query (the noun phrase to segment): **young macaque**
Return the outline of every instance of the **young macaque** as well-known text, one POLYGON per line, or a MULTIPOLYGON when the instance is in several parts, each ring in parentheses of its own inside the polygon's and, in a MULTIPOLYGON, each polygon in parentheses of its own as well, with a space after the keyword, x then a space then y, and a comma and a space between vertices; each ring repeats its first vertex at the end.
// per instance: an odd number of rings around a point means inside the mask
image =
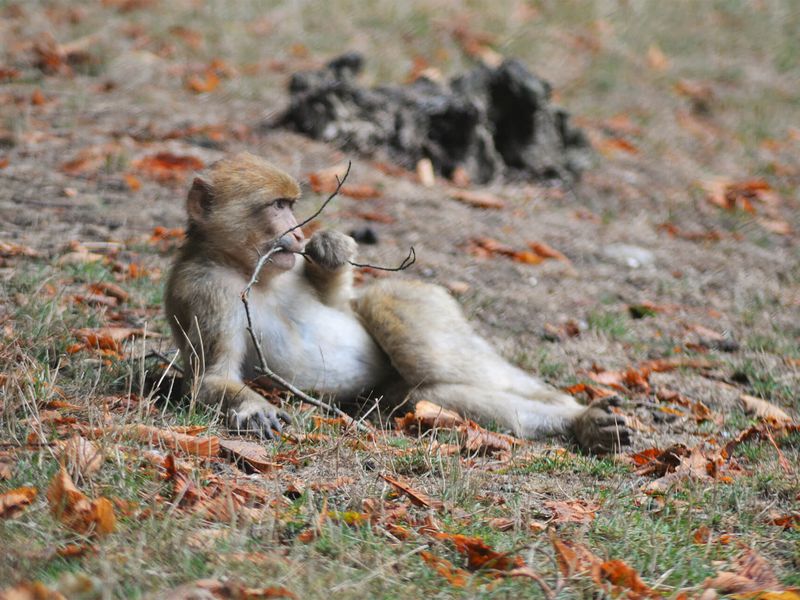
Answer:
POLYGON ((403 279, 386 279, 356 291, 352 284, 356 242, 336 231, 317 231, 306 241, 291 210, 300 193, 297 181, 268 162, 245 152, 214 164, 205 178, 195 178, 187 198, 188 225, 186 240, 172 268, 166 290, 166 311, 198 401, 221 408, 232 430, 255 432, 270 438, 288 417, 244 383, 256 378, 257 353, 246 329, 246 316, 240 297, 260 257, 276 244, 281 248, 263 268, 249 299, 255 330, 270 369, 301 389, 347 401, 370 395, 388 402, 428 400, 484 424, 494 422, 524 438, 570 433, 582 448, 591 451, 613 451, 629 443, 631 434, 624 417, 611 412, 610 401, 596 401, 587 407, 504 360, 468 323, 456 302, 442 287, 403 279), (301 251, 307 260, 296 259, 301 251))

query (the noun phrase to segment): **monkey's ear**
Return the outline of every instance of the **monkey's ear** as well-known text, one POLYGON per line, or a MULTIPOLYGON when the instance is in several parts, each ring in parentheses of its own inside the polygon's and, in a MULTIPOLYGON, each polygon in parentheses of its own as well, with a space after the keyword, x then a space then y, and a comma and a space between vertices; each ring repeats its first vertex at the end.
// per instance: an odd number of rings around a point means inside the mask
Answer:
POLYGON ((195 177, 187 197, 187 211, 190 221, 199 222, 203 222, 212 210, 213 202, 213 189, 210 183, 199 177, 195 177))

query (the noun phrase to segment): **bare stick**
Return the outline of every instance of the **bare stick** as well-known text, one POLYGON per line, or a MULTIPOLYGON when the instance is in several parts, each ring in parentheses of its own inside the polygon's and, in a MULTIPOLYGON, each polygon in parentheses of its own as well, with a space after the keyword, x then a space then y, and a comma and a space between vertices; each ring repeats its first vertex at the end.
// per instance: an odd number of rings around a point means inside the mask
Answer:
POLYGON ((398 272, 407 269, 415 263, 416 257, 413 245, 410 249, 409 253, 398 267, 385 267, 368 264, 361 264, 348 261, 351 266, 362 268, 367 268, 385 271, 398 272))
POLYGON ((337 175, 337 187, 333 192, 313 215, 280 235, 265 254, 260 256, 252 275, 241 295, 241 299, 244 305, 247 323, 247 331, 255 348, 259 362, 256 371, 265 376, 304 401, 333 413, 343 419, 348 426, 353 426, 362 432, 370 432, 371 428, 362 422, 356 421, 341 410, 307 394, 274 372, 269 369, 263 350, 253 328, 249 302, 249 295, 253 286, 258 280, 260 272, 276 253, 284 250, 279 244, 281 239, 286 235, 308 223, 319 215, 327 205, 339 192, 350 171, 351 162, 348 162, 348 169, 340 181, 337 175))

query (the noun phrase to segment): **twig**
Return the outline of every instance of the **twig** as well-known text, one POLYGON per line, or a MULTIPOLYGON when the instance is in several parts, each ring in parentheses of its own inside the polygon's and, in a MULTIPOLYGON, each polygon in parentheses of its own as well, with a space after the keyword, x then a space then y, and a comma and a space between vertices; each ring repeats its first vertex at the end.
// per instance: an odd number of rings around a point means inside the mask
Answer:
POLYGON ((348 426, 353 426, 364 433, 372 431, 366 424, 354 420, 343 411, 307 394, 276 373, 269 369, 262 347, 255 334, 252 321, 249 303, 249 297, 252 287, 258 280, 260 272, 273 255, 284 250, 278 245, 283 237, 306 224, 319 215, 325 207, 339 192, 350 171, 351 162, 347 162, 349 167, 340 181, 337 175, 337 187, 316 212, 312 216, 291 228, 278 237, 269 250, 259 258, 251 278, 241 294, 241 299, 244 305, 247 323, 247 331, 256 350, 259 364, 255 369, 258 373, 267 377, 302 400, 308 403, 333 413, 343 419, 348 426))
POLYGON ((348 263, 354 267, 369 268, 378 270, 396 272, 404 270, 415 264, 416 256, 414 247, 412 245, 408 254, 398 267, 385 267, 368 264, 362 264, 351 262, 348 263))
MULTIPOLYGON (((398 272, 406 269, 413 265, 416 259, 415 250, 412 245, 410 248, 409 254, 404 259, 398 267, 386 267, 374 265, 367 263, 364 264, 347 261, 351 266, 359 268, 367 268, 385 271, 398 272)), ((305 251, 298 251, 294 253, 301 256, 306 260, 312 262, 313 261, 305 251)))

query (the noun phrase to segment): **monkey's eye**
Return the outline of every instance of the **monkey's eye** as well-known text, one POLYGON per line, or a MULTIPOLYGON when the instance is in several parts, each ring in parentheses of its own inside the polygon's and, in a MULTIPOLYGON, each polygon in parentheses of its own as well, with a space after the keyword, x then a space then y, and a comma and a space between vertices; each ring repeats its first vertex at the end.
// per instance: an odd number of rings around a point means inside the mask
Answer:
POLYGON ((295 201, 291 199, 279 198, 274 201, 273 204, 278 210, 291 209, 293 206, 295 201))

